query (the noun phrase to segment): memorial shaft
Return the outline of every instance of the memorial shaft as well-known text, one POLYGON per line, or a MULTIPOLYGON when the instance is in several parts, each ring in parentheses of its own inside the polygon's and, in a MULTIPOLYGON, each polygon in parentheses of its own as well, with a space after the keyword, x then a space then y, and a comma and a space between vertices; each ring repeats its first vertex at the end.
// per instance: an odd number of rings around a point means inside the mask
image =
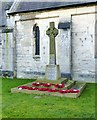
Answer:
POLYGON ((50 40, 50 64, 56 64, 56 51, 55 42, 55 38, 58 34, 58 31, 55 27, 54 22, 50 22, 50 26, 48 30, 47 29, 46 34, 49 36, 50 40), (52 61, 53 61, 53 62, 52 63, 52 61))

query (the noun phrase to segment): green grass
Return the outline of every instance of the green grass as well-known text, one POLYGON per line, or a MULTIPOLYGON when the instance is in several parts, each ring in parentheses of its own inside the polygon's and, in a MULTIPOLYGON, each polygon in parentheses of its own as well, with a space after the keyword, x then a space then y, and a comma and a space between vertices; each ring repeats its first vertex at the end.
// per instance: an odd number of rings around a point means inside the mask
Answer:
POLYGON ((86 88, 80 97, 76 99, 72 98, 65 98, 50 96, 44 96, 46 95, 41 96, 38 98, 34 97, 38 95, 20 93, 16 93, 12 94, 10 91, 10 89, 19 85, 25 84, 26 83, 31 82, 34 80, 11 79, 3 79, 2 82, 2 117, 5 118, 94 118, 95 116, 95 84, 91 83, 92 84, 87 84, 86 88))

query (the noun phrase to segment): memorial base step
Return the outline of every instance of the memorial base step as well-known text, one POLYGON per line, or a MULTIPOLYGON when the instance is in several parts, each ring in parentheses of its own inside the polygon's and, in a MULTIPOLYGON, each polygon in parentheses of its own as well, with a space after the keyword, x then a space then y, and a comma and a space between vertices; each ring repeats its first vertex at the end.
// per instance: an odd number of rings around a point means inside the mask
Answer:
POLYGON ((64 84, 69 80, 66 78, 61 78, 57 80, 53 80, 41 79, 37 79, 36 82, 42 82, 47 83, 58 84, 63 83, 64 84))
MULTIPOLYGON (((73 81, 67 81, 64 85, 66 86, 62 88, 58 88, 57 90, 59 91, 55 92, 41 91, 37 90, 33 90, 23 89, 19 89, 19 86, 11 89, 11 92, 14 93, 20 93, 18 92, 23 93, 30 94, 43 95, 47 95, 56 96, 65 97, 76 98, 80 96, 86 85, 86 83, 82 83, 73 81), (62 91, 74 90, 78 90, 80 92, 76 93, 59 93, 60 89, 62 91)), ((23 86, 31 87, 33 82, 30 83, 22 85, 23 86)), ((53 87, 49 87, 50 90, 51 88, 54 89, 56 88, 53 87)), ((41 88, 41 86, 37 86, 37 88, 41 88)), ((45 88, 47 87, 42 87, 45 88)))
POLYGON ((65 94, 65 97, 74 98, 76 98, 80 96, 86 86, 86 83, 76 82, 74 86, 73 85, 71 89, 76 89, 80 91, 81 92, 75 93, 69 93, 65 94))

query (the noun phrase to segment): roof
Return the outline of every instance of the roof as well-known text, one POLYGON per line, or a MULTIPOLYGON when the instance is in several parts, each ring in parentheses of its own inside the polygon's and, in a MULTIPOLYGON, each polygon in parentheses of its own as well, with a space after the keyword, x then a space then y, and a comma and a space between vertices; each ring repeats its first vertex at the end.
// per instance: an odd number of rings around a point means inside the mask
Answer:
POLYGON ((29 12, 43 10, 50 9, 54 9, 62 7, 73 6, 83 5, 92 3, 96 3, 97 1, 97 0, 61 0, 61 3, 59 0, 53 1, 55 0, 50 1, 52 0, 47 0, 49 1, 45 2, 42 0, 32 0, 31 2, 27 2, 26 0, 26 2, 22 2, 22 0, 17 1, 19 2, 15 1, 11 8, 9 12, 9 14, 12 14, 24 12, 29 12))
POLYGON ((13 3, 12 1, 8 2, 3 2, 1 3, 0 1, 0 16, 3 16, 1 18, 3 19, 0 19, 0 26, 5 26, 6 24, 6 10, 9 10, 11 6, 13 3))

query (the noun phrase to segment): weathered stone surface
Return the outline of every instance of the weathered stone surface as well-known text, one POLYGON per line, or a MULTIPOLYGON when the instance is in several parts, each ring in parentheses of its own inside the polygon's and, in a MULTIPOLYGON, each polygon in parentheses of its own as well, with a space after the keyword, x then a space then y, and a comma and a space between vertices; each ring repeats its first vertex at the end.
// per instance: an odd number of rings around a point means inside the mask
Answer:
POLYGON ((55 45, 56 41, 55 43, 55 38, 58 34, 58 29, 55 28, 55 23, 54 22, 50 22, 50 26, 46 32, 47 36, 48 35, 50 39, 50 45, 49 43, 50 48, 49 55, 50 53, 49 64, 57 65, 56 64, 56 43, 55 45))
POLYGON ((91 22, 92 26, 95 26, 95 21, 94 23, 95 15, 95 14, 88 15, 84 14, 85 15, 72 16, 72 24, 73 22, 72 27, 72 67, 73 79, 76 80, 84 81, 88 81, 90 82, 91 80, 95 81, 95 74, 94 70, 95 66, 95 59, 93 59, 94 53, 93 41, 96 41, 93 38, 95 29, 93 27, 92 28, 90 24, 91 22), (82 24, 79 24, 79 21, 84 21, 80 23, 82 24))
POLYGON ((55 52, 55 38, 58 34, 58 31, 55 27, 54 22, 50 22, 50 26, 48 30, 47 29, 46 33, 50 38, 50 54, 55 54, 56 50, 55 52))
POLYGON ((13 40, 13 33, 11 32, 7 32, 9 33, 2 33, 2 70, 4 71, 8 70, 9 71, 13 71, 13 49, 14 45, 13 40))
POLYGON ((46 32, 47 36, 48 35, 50 39, 50 51, 49 52, 50 56, 49 61, 49 65, 46 65, 45 78, 43 79, 50 80, 57 80, 61 78, 61 75, 59 65, 56 65, 56 47, 54 46, 56 46, 55 42, 55 38, 58 34, 58 31, 55 27, 54 22, 50 22, 50 26, 46 32))
POLYGON ((55 64, 55 60, 56 60, 55 54, 50 54, 50 56, 49 60, 50 58, 49 63, 50 64, 54 65, 55 64))
POLYGON ((36 82, 51 83, 54 84, 58 84, 63 83, 64 84, 69 80, 66 78, 61 78, 58 80, 48 80, 44 78, 42 79, 37 79, 36 82))
POLYGON ((61 78, 60 70, 59 65, 48 65, 47 64, 46 69, 45 73, 46 71, 45 75, 45 79, 50 80, 57 80, 61 78))

